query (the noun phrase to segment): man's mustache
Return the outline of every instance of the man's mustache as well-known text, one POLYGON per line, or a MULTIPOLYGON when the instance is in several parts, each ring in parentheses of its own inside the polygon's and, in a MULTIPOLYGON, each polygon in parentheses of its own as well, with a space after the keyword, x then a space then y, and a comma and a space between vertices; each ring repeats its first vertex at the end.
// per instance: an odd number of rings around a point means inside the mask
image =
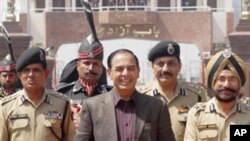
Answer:
POLYGON ((218 92, 226 91, 230 91, 230 92, 234 93, 238 92, 234 89, 228 88, 221 88, 223 89, 219 89, 218 92))
POLYGON ((91 71, 84 73, 87 75, 98 75, 98 73, 91 71))
POLYGON ((165 76, 173 76, 173 74, 167 71, 165 72, 164 72, 160 75, 165 76))

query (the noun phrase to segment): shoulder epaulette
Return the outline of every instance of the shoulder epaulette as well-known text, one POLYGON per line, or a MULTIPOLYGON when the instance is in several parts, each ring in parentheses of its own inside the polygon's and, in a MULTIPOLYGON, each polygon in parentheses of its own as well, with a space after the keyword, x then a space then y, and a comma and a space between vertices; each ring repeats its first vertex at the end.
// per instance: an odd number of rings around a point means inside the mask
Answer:
POLYGON ((60 92, 62 90, 66 88, 74 86, 74 84, 77 82, 73 81, 75 82, 67 83, 59 83, 57 88, 56 91, 60 92))
POLYGON ((205 110, 206 106, 206 104, 201 102, 196 103, 193 107, 192 110, 196 116, 200 111, 201 111, 205 110))
POLYGON ((199 95, 203 93, 205 91, 205 87, 200 84, 196 83, 186 82, 185 85, 185 89, 192 92, 192 93, 199 94, 199 95))
POLYGON ((6 96, 0 100, 3 102, 1 104, 3 105, 7 103, 12 100, 16 99, 19 95, 19 93, 14 93, 14 94, 6 96))
POLYGON ((248 96, 244 96, 240 98, 239 101, 244 104, 249 105, 250 103, 250 98, 248 96))
POLYGON ((152 85, 148 84, 146 85, 145 85, 137 87, 137 89, 140 93, 144 93, 144 94, 152 90, 152 85))
POLYGON ((49 94, 55 97, 68 101, 70 100, 68 96, 64 94, 58 92, 52 91, 50 91, 49 94))

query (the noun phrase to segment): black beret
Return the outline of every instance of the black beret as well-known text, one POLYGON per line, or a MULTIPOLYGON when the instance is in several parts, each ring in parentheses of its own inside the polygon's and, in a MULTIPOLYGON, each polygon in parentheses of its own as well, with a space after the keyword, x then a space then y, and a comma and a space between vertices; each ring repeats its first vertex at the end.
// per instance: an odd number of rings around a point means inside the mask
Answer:
POLYGON ((1 61, 0 62, 0 72, 5 71, 15 71, 16 65, 15 61, 11 60, 11 58, 9 54, 1 61))
POLYGON ((24 67, 30 64, 36 63, 40 63, 45 68, 47 68, 46 58, 45 51, 43 49, 39 48, 30 48, 26 50, 25 50, 21 55, 18 60, 16 66, 16 70, 17 72, 21 71, 24 67))
POLYGON ((93 36, 91 35, 90 35, 82 42, 78 51, 79 59, 96 59, 103 60, 103 47, 101 43, 97 40, 94 40, 93 36))
POLYGON ((162 41, 160 42, 153 47, 150 51, 148 55, 148 60, 152 62, 157 58, 159 57, 168 56, 173 56, 177 58, 179 61, 180 59, 180 49, 179 45, 175 42, 171 41, 162 41))

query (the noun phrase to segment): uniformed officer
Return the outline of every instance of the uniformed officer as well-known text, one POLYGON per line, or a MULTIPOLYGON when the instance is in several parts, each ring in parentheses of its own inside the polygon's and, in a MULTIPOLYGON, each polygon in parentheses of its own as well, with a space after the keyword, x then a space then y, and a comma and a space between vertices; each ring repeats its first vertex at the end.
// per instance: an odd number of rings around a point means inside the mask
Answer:
POLYGON ((206 69, 207 87, 210 88, 213 93, 214 97, 206 103, 198 103, 192 108, 188 114, 188 118, 184 140, 187 141, 199 141, 203 140, 224 141, 230 141, 230 134, 229 129, 231 124, 244 125, 250 124, 250 113, 249 109, 246 105, 239 101, 240 88, 245 84, 248 73, 245 64, 241 58, 234 53, 227 49, 225 51, 221 51, 215 54, 210 60, 207 65, 206 69))
POLYGON ((187 117, 187 113, 190 107, 192 107, 195 103, 208 100, 205 94, 205 90, 198 84, 190 83, 178 80, 177 77, 181 69, 180 53, 180 49, 179 45, 175 42, 169 41, 163 41, 155 45, 150 51, 148 55, 148 59, 151 63, 152 67, 156 80, 152 83, 147 84, 138 90, 144 93, 160 98, 168 103, 168 106, 171 118, 172 128, 174 132, 177 141, 183 141, 183 139, 187 117))
POLYGON ((47 66, 44 49, 39 48, 31 48, 24 51, 21 55, 17 62, 16 66, 16 70, 23 86, 23 89, 13 94, 2 99, 0 103, 0 141, 42 141, 46 140, 51 141, 72 141, 75 132, 72 119, 70 118, 71 114, 69 99, 64 95, 45 89, 44 85, 49 75, 49 69, 48 71, 47 66))
POLYGON ((16 63, 12 60, 11 59, 10 55, 7 55, 0 63, 0 83, 1 87, 0 90, 0 99, 8 95, 15 93, 17 90, 16 86, 18 79, 18 77, 15 70, 16 66, 16 63))
MULTIPOLYGON (((85 14, 89 23, 90 27, 92 33, 86 38, 83 40, 78 51, 78 57, 75 61, 76 65, 76 71, 73 69, 69 70, 69 71, 78 73, 78 77, 77 80, 71 83, 64 85, 59 84, 59 87, 57 91, 64 93, 70 97, 72 101, 72 109, 75 114, 73 116, 75 127, 78 128, 80 120, 79 113, 80 112, 83 99, 84 99, 105 93, 110 90, 113 87, 107 86, 105 81, 104 80, 104 84, 102 80, 105 79, 106 81, 106 72, 104 71, 104 67, 102 62, 103 60, 103 46, 99 40, 97 36, 96 31, 94 25, 93 17, 90 6, 87 4, 83 3, 84 9, 85 14)), ((73 75, 75 74, 69 73, 64 73, 67 74, 73 75)), ((74 67, 74 62, 73 60, 72 64, 74 67)), ((62 78, 68 78, 66 77, 62 76, 64 77, 62 78)))

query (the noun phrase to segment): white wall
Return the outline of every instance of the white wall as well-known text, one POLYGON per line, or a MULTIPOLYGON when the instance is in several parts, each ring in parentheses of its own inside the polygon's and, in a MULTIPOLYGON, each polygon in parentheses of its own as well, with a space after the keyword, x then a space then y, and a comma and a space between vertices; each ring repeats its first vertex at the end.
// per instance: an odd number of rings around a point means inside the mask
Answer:
POLYGON ((226 35, 227 37, 226 30, 227 25, 226 20, 226 12, 213 12, 213 21, 212 19, 213 23, 212 25, 213 27, 213 34, 212 39, 213 37, 213 43, 215 43, 224 42, 226 35))
POLYGON ((42 39, 45 39, 45 29, 44 14, 42 13, 36 13, 32 12, 32 14, 31 12, 28 18, 29 19, 28 21, 28 25, 31 25, 28 28, 29 33, 33 38, 34 39, 30 42, 33 44, 37 43, 41 43, 44 44, 44 40, 42 39))
POLYGON ((239 21, 241 17, 241 11, 242 13, 241 9, 242 11, 242 5, 241 5, 243 0, 233 0, 234 15, 235 19, 234 17, 234 27, 236 27, 239 22, 239 21))

